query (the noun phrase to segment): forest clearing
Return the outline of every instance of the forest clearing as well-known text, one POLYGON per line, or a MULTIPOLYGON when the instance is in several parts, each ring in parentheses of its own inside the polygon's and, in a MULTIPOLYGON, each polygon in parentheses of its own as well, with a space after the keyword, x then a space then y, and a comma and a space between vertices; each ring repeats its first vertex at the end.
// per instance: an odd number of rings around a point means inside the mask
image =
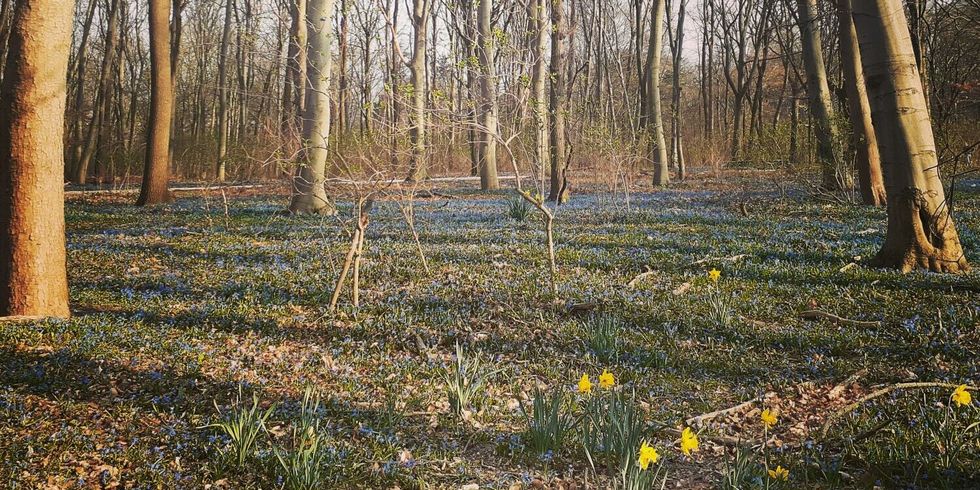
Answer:
MULTIPOLYGON (((679 189, 634 194, 630 206, 606 193, 581 194, 559 211, 556 237, 560 303, 550 293, 544 234, 534 216, 518 221, 509 212, 510 192, 485 195, 462 186, 443 191, 454 198, 419 199, 414 214, 430 271, 423 271, 416 246, 395 201, 376 203, 361 272, 362 305, 353 309, 346 294, 336 314, 326 307, 350 238, 348 221, 318 216, 298 219, 280 214, 282 198, 245 190, 222 207, 220 193, 191 194, 147 217, 124 196, 73 197, 68 204, 68 252, 74 314, 71 320, 6 325, 2 331, 2 474, 17 486, 140 482, 141 487, 269 488, 283 483, 273 448, 287 449, 306 387, 317 387, 324 454, 321 485, 364 488, 561 487, 605 486, 616 480, 600 468, 596 477, 573 434, 563 446, 540 454, 529 440, 524 412, 537 386, 567 394, 577 407, 587 397, 576 392, 580 376, 588 373, 600 397, 598 376, 606 370, 615 376, 615 392, 636 398, 642 432, 667 460, 669 488, 714 488, 731 470, 735 446, 757 444, 762 435, 761 409, 779 411, 779 421, 769 430, 770 466, 790 469, 793 481, 786 488, 830 488, 947 477, 951 488, 967 488, 977 483, 978 453, 974 438, 947 469, 929 437, 945 437, 942 432, 917 434, 914 423, 937 423, 945 418, 951 387, 919 388, 870 401, 834 420, 826 438, 819 434, 830 415, 878 388, 904 382, 955 383, 978 376, 980 285, 975 276, 911 274, 868 268, 884 213, 874 208, 816 202, 794 189, 784 196, 746 175, 747 186, 732 191, 729 178, 695 180, 679 189), (271 412, 243 469, 228 460, 233 445, 221 429, 207 426, 250 408, 253 394, 271 412), (471 374, 484 382, 459 416, 451 409, 443 376, 453 366, 456 345, 481 365, 471 374), (674 431, 692 417, 732 407, 738 409, 692 425, 701 437, 700 451, 687 458, 676 448, 674 431), (894 434, 854 439, 890 419, 894 434), (739 198, 752 202, 748 216, 729 204, 739 198), (847 320, 802 317, 815 309, 847 320), (712 268, 722 273, 716 285, 708 275, 712 268), (722 306, 712 302, 714 288, 721 292, 722 306)), ((958 218, 965 230, 980 229, 980 191, 973 180, 958 190, 958 218)), ((978 414, 960 410, 942 431, 963 431, 978 414)), ((961 236, 969 254, 980 252, 980 236, 966 230, 961 236)))
POLYGON ((0 0, 0 487, 14 489, 498 489, 613 490, 980 489, 980 181, 980 0, 0 0))

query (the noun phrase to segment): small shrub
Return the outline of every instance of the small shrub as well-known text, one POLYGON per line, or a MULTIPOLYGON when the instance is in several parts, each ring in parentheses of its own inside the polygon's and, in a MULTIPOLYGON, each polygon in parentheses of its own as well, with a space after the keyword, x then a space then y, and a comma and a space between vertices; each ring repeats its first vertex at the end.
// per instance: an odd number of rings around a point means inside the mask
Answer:
POLYGON ((246 409, 242 406, 242 392, 240 385, 236 405, 222 422, 211 424, 205 427, 214 427, 219 429, 230 439, 230 447, 225 454, 240 470, 255 453, 257 440, 260 434, 265 428, 265 423, 275 408, 275 403, 263 412, 259 409, 258 397, 253 393, 251 407, 246 409))
POLYGON ((566 410, 566 397, 560 389, 556 389, 549 393, 544 392, 539 388, 535 386, 530 413, 521 401, 521 409, 528 421, 528 425, 524 436, 525 442, 534 453, 540 455, 548 453, 554 454, 559 453, 565 439, 575 426, 574 418, 566 410))
POLYGON ((520 222, 526 221, 530 216, 532 212, 532 208, 530 204, 526 202, 523 198, 518 196, 511 199, 508 204, 508 215, 512 220, 520 222))

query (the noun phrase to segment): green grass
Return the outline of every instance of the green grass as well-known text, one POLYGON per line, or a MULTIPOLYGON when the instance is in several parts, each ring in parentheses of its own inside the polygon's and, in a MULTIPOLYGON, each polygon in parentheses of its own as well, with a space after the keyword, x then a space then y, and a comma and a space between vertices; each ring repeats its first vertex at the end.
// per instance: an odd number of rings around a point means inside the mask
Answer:
MULTIPOLYGON (((561 305, 551 300, 543 231, 509 218, 507 195, 416 203, 417 227, 432 273, 421 271, 414 242, 394 203, 380 202, 372 217, 361 275, 361 308, 353 310, 346 294, 336 315, 326 309, 349 239, 337 219, 283 217, 284 199, 274 196, 233 199, 227 222, 218 201, 196 197, 151 210, 136 209, 113 197, 67 203, 72 320, 2 325, 0 339, 0 480, 15 488, 30 488, 49 481, 65 485, 123 481, 144 486, 199 487, 224 477, 236 488, 276 488, 282 475, 273 449, 289 447, 291 427, 308 385, 322 393, 318 444, 332 481, 359 488, 454 488, 471 482, 496 489, 549 476, 521 439, 527 424, 519 405, 540 384, 571 391, 582 372, 597 374, 607 367, 635 395, 647 421, 679 427, 684 418, 735 405, 769 390, 778 394, 788 410, 820 417, 836 406, 800 399, 800 391, 828 388, 863 368, 862 386, 912 379, 976 384, 980 379, 980 275, 903 274, 860 266, 839 271, 858 256, 867 261, 882 243, 884 211, 760 193, 749 218, 726 206, 730 195, 672 190, 632 196, 630 213, 606 197, 580 194, 558 212, 556 235, 561 305), (265 411, 275 404, 249 470, 231 470, 221 464, 221 432, 204 426, 223 420, 216 408, 234 405, 240 385, 258 396, 265 411), (458 344, 502 371, 488 382, 480 409, 466 422, 452 416, 442 375, 458 344), (598 356, 583 335, 583 317, 567 314, 565 304, 590 303, 621 327, 614 356, 598 356), (728 327, 712 319, 706 270, 719 268, 734 311, 728 327), (845 318, 882 321, 880 329, 801 320, 799 313, 815 306, 845 318), (656 272, 629 288, 626 283, 648 267, 656 272)), ((813 487, 833 487, 841 476, 812 469, 827 464, 848 473, 841 486, 860 486, 870 467, 902 467, 901 453, 936 438, 902 428, 901 436, 876 437, 854 444, 791 445, 777 460, 813 487)), ((702 451, 692 459, 681 458, 669 432, 655 432, 671 486, 725 480, 723 451, 702 451)), ((957 194, 957 224, 969 257, 980 262, 980 194, 968 187, 957 194)), ((977 474, 979 448, 971 447, 951 467, 959 478, 977 474)), ((563 472, 570 480, 593 479, 584 460, 572 458, 563 472)), ((859 431, 874 421, 866 410, 841 423, 841 431, 859 431)), ((742 435, 735 426, 706 429, 705 435, 756 436, 749 426, 742 435)), ((934 390, 926 402, 941 403, 948 394, 934 390)), ((341 216, 350 218, 350 204, 340 203, 341 216)))

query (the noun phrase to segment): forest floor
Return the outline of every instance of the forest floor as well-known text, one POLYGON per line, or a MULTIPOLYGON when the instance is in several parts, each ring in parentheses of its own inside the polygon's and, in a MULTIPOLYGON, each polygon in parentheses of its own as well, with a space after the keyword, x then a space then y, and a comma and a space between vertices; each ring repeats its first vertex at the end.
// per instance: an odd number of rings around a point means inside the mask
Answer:
MULTIPOLYGON (((0 480, 12 488, 276 488, 285 483, 275 449, 287 446, 306 386, 314 386, 324 398, 317 414, 326 445, 323 487, 353 488, 582 488, 607 486, 610 480, 593 473, 574 435, 556 453, 536 454, 529 449, 523 410, 535 386, 551 386, 581 404, 575 385, 584 372, 595 381, 604 368, 615 375, 619 392, 633 394, 645 420, 645 437, 661 450, 669 488, 715 488, 742 461, 747 488, 765 485, 764 463, 750 447, 737 459, 731 448, 761 439, 760 408, 778 409, 781 419, 766 435, 769 463, 790 469, 784 488, 902 487, 976 488, 980 479, 977 436, 955 443, 977 413, 950 407, 950 387, 897 390, 833 421, 825 438, 819 432, 831 414, 878 387, 907 382, 980 383, 980 274, 942 275, 877 270, 864 265, 883 241, 884 211, 748 186, 736 191, 703 183, 632 195, 627 209, 623 197, 580 192, 557 212, 558 296, 551 296, 543 231, 535 214, 521 222, 509 217, 509 192, 486 195, 454 187, 454 198, 421 199, 415 203, 416 224, 430 271, 424 272, 415 243, 395 202, 379 201, 372 214, 361 275, 361 307, 354 309, 346 293, 334 315, 327 307, 349 239, 351 205, 341 202, 340 217, 290 217, 282 195, 184 196, 172 205, 147 210, 130 206, 131 195, 73 196, 67 204, 69 272, 73 319, 0 325, 0 480), (460 419, 451 413, 442 374, 458 344, 489 366, 485 393, 460 419), (239 469, 229 458, 229 440, 214 424, 251 405, 252 395, 272 411, 251 455, 239 469), (700 434, 701 450, 685 457, 677 448, 676 432, 688 418, 758 398, 762 400, 692 425, 700 434), (804 319, 807 310, 821 310, 847 320, 804 319), (714 267, 723 274, 716 287, 706 275, 714 267)), ((961 184, 955 207, 958 228, 969 258, 980 265, 980 182, 961 184)))

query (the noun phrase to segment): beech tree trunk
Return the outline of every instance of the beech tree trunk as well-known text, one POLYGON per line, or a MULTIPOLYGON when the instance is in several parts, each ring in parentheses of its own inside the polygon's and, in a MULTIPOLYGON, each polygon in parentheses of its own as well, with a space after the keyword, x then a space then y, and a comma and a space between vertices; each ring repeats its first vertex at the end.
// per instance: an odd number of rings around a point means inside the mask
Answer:
POLYGON ((299 167, 293 180, 293 193, 289 211, 298 214, 332 214, 336 212, 333 203, 327 197, 324 185, 331 123, 330 91, 332 63, 331 47, 333 38, 332 23, 334 0, 309 0, 307 16, 309 36, 307 76, 310 82, 303 114, 303 149, 300 159, 299 167))
POLYGON ((663 125, 662 106, 660 92, 660 70, 663 42, 665 10, 666 0, 654 0, 653 10, 651 14, 651 32, 647 54, 648 64, 647 92, 649 97, 648 107, 650 115, 651 145, 651 156, 654 166, 653 184, 659 186, 666 186, 669 182, 669 163, 663 125))
POLYGON ((851 17, 851 0, 837 0, 837 14, 839 22, 839 36, 842 65, 852 131, 852 140, 856 153, 856 164, 859 188, 863 203, 874 206, 883 206, 886 201, 886 195, 875 131, 872 123, 870 106, 867 94, 857 37, 851 17))
POLYGON ((816 0, 798 0, 799 12, 799 25, 801 36, 803 58, 807 81, 806 89, 808 97, 810 113, 814 126, 814 131, 817 142, 817 156, 822 170, 821 187, 830 190, 837 190, 847 183, 847 175, 841 170, 834 146, 837 136, 836 129, 833 123, 833 109, 822 52, 818 10, 816 0))
POLYGON ((3 82, 0 88, 0 316, 47 316, 64 318, 69 317, 63 187, 64 162, 63 141, 66 97, 66 78, 72 31, 73 1, 59 0, 18 0, 15 4, 6 62, 3 68, 3 82))
POLYGON ((900 0, 852 0, 853 18, 858 38, 873 120, 877 135, 887 193, 888 226, 885 242, 873 261, 876 265, 908 271, 919 268, 937 272, 962 272, 970 270, 950 213, 939 173, 937 153, 927 105, 906 18, 900 0))
POLYGON ((569 51, 568 40, 568 23, 565 17, 564 6, 564 0, 551 0, 552 5, 551 18, 551 27, 552 33, 550 69, 551 89, 549 104, 550 128, 550 162, 551 168, 549 201, 561 201, 560 193, 564 182, 563 167, 567 158, 566 122, 568 109, 566 93, 569 51))
POLYGON ((547 172, 550 167, 548 121, 548 107, 546 97, 546 90, 545 79, 547 75, 545 60, 547 45, 547 35, 549 24, 547 20, 544 0, 531 0, 529 7, 530 26, 532 30, 533 42, 532 49, 533 65, 531 82, 535 129, 535 164, 542 176, 547 172))
POLYGON ((171 0, 149 0, 149 20, 151 71, 151 97, 144 170, 140 193, 136 205, 148 205, 168 202, 172 199, 168 189, 169 171, 169 151, 173 98, 171 62, 170 24, 171 0))
POLYGON ((216 163, 215 180, 219 182, 224 182, 225 178, 228 143, 229 122, 228 113, 229 100, 228 79, 228 53, 230 42, 234 0, 225 0, 225 14, 218 63, 218 106, 218 158, 216 163))
POLYGON ((479 100, 478 107, 480 131, 480 178, 482 190, 494 190, 499 188, 496 152, 497 142, 496 138, 498 129, 497 124, 496 75, 495 64, 496 40, 493 36, 491 28, 492 0, 479 0, 477 19, 477 50, 480 74, 479 85, 479 100))
POLYGON ((413 47, 413 52, 410 64, 412 91, 412 102, 410 136, 412 146, 410 166, 407 180, 411 182, 423 179, 426 174, 426 122, 425 107, 428 91, 428 80, 426 70, 427 35, 431 6, 431 0, 414 0, 411 20, 414 28, 413 47))

